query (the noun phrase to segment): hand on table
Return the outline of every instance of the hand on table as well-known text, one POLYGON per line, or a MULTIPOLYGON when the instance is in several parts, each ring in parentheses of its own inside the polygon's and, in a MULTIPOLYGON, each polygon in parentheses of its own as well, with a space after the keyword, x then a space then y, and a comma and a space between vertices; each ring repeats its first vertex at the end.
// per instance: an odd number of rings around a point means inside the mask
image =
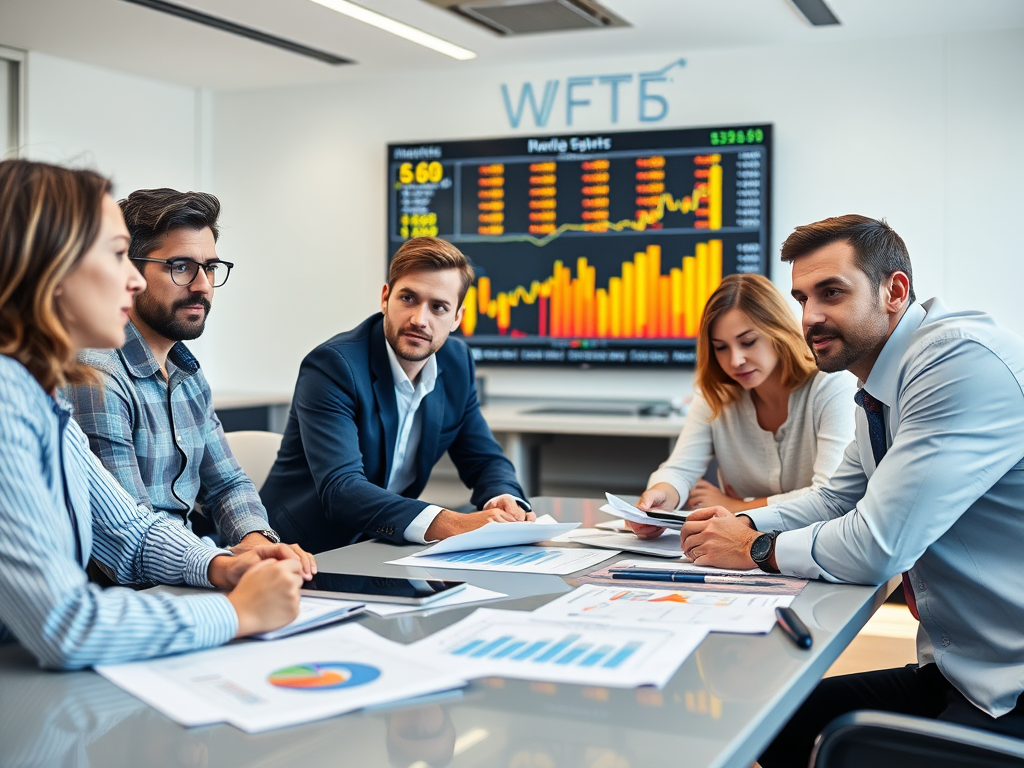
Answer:
POLYGON ((506 522, 527 521, 533 521, 537 519, 533 512, 527 512, 520 507, 515 497, 510 494, 502 494, 490 500, 484 505, 483 510, 499 510, 503 513, 506 522))
POLYGON ((265 559, 251 566, 240 578, 237 585, 227 596, 238 616, 238 630, 235 637, 240 637, 274 630, 289 624, 298 616, 300 596, 299 591, 303 578, 300 572, 301 565, 298 557, 287 559, 265 559))
POLYGON ((520 508, 512 496, 506 494, 495 498, 488 502, 488 508, 474 513, 460 513, 449 510, 442 510, 434 519, 425 533, 425 538, 428 543, 477 529, 491 522, 499 523, 536 520, 535 515, 520 508), (510 501, 512 509, 505 503, 510 501))
POLYGON ((681 531, 681 543, 684 554, 695 564, 734 569, 751 569, 756 567, 750 556, 751 544, 761 534, 753 529, 749 518, 745 516, 738 517, 728 510, 720 506, 696 510, 690 513, 681 531))

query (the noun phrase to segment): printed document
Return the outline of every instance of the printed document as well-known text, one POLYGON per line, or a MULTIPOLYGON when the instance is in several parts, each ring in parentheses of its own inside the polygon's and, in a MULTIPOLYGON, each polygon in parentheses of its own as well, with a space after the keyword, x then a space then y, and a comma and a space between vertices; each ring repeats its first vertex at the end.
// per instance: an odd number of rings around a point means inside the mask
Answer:
POLYGON ((533 614, 540 618, 567 621, 599 621, 611 624, 647 628, 659 628, 683 626, 701 626, 716 632, 763 634, 771 631, 776 622, 775 608, 791 605, 793 595, 781 595, 652 588, 609 587, 587 584, 536 610, 533 614))
POLYGON ((578 527, 581 523, 558 523, 552 522, 532 521, 498 523, 490 522, 480 528, 445 539, 411 557, 430 556, 453 552, 531 544, 547 540, 578 527))
POLYGON ((439 668, 407 647, 385 639, 358 624, 348 624, 269 643, 245 643, 153 660, 95 667, 97 672, 182 725, 193 726, 226 722, 250 734, 317 720, 362 708, 464 686, 465 680, 452 665, 439 668))
POLYGON ((413 644, 411 648, 433 664, 439 664, 472 678, 492 676, 609 687, 664 686, 683 662, 699 645, 709 630, 703 626, 617 626, 596 621, 554 620, 531 613, 480 608, 465 619, 413 644))
POLYGON ((680 521, 653 518, 633 505, 611 494, 606 492, 607 504, 601 506, 600 510, 619 518, 634 522, 663 527, 676 530, 681 529, 686 515, 680 512, 680 521))
POLYGON ((566 575, 595 565, 617 555, 617 551, 587 549, 528 546, 519 546, 456 552, 436 555, 426 553, 406 557, 388 562, 389 564, 427 568, 515 572, 566 575))
MULTIPOLYGON (((631 532, 625 533, 609 533, 592 529, 579 529, 563 535, 558 540, 576 543, 584 546, 613 549, 680 561, 684 556, 681 548, 679 530, 667 530, 659 538, 647 540, 641 539, 631 532)), ((675 562, 674 568, 681 566, 682 562, 675 562)))

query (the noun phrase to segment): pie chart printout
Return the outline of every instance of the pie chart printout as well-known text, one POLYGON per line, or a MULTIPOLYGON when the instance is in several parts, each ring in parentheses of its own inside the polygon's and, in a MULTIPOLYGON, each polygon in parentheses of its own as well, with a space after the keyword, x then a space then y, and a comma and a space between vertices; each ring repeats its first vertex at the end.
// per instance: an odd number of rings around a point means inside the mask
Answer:
POLYGON ((359 663, 333 662, 319 662, 298 664, 277 670, 267 678, 271 685, 282 688, 306 690, 330 690, 360 686, 376 680, 381 674, 379 668, 359 663))

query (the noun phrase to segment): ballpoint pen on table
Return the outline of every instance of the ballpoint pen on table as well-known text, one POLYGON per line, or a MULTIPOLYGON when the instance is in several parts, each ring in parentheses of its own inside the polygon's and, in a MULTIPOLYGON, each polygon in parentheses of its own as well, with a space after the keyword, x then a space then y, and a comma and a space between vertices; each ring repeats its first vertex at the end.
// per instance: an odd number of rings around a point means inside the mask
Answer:
POLYGON ((752 578, 738 575, 730 576, 723 576, 667 571, 645 571, 637 569, 611 569, 612 578, 620 580, 655 581, 682 583, 726 584, 740 587, 745 586, 779 586, 779 582, 752 578))
POLYGON ((779 625, 788 637, 798 646, 805 649, 809 649, 812 644, 812 637, 808 629, 800 619, 792 608, 786 607, 777 607, 775 611, 779 625))

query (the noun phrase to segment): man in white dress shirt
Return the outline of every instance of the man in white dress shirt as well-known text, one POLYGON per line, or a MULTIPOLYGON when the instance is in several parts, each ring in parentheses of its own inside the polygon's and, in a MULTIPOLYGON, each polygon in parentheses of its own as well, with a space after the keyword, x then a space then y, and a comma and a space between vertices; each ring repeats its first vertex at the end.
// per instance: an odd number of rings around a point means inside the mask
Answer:
POLYGON ((749 568, 837 582, 879 584, 902 573, 908 604, 920 621, 917 665, 828 679, 821 683, 760 759, 763 766, 806 765, 814 738, 830 720, 850 710, 871 709, 918 715, 1024 737, 1024 571, 1019 564, 1024 545, 1024 341, 981 312, 951 312, 937 299, 915 304, 909 255, 901 238, 883 222, 852 214, 797 228, 782 246, 782 259, 792 264, 793 295, 803 307, 803 329, 821 371, 849 370, 858 377, 856 438, 829 484, 799 499, 735 515, 718 506, 692 513, 682 531, 682 549, 700 565, 749 568))

